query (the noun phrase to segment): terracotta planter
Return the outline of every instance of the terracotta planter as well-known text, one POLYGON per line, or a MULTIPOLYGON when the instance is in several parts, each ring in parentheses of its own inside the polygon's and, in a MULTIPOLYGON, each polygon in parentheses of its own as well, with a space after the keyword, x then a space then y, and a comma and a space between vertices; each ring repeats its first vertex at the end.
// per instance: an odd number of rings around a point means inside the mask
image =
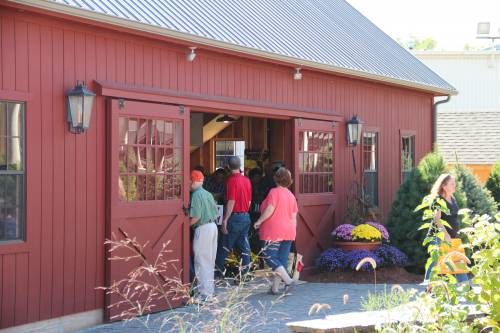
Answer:
POLYGON ((344 241, 340 241, 334 240, 333 242, 333 246, 337 248, 340 248, 347 251, 358 250, 362 249, 372 251, 376 249, 381 246, 382 242, 381 241, 377 242, 366 242, 344 241))

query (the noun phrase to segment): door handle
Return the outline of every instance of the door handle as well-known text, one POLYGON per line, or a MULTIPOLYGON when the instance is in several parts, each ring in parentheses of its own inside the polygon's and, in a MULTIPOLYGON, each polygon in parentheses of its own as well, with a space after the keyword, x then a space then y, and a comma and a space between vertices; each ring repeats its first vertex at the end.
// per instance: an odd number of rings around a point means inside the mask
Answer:
POLYGON ((189 209, 190 209, 189 207, 185 207, 185 206, 183 203, 182 209, 185 216, 189 216, 189 209))

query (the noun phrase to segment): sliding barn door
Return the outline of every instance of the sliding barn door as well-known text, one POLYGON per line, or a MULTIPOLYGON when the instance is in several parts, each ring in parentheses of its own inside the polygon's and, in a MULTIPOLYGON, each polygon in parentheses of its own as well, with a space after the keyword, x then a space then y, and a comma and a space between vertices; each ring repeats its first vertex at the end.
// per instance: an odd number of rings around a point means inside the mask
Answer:
POLYGON ((180 305, 183 301, 177 297, 175 290, 181 282, 188 282, 189 266, 189 225, 183 210, 189 199, 188 179, 189 157, 189 110, 181 106, 176 106, 114 99, 109 101, 108 162, 108 207, 107 238, 122 242, 129 247, 111 253, 107 251, 106 274, 108 287, 115 284, 117 292, 106 296, 106 320, 122 320, 124 315, 133 306, 117 293, 127 294, 131 301, 149 305, 143 312, 155 312, 180 305), (136 278, 156 286, 161 285, 164 290, 155 292, 141 289, 139 283, 130 282, 136 278), (155 262, 163 250, 162 263, 166 266, 142 271, 139 267, 155 267, 155 262), (143 248, 137 248, 131 243, 125 244, 127 238, 136 240, 143 248), (126 257, 133 256, 128 260, 111 260, 115 256, 126 257), (140 276, 131 276, 131 272, 142 272, 140 276), (111 306, 123 301, 119 306, 111 306), (138 289, 128 290, 130 286, 138 289), (161 296, 168 293, 168 297, 161 296))
POLYGON ((333 229, 337 204, 337 196, 335 192, 336 180, 335 166, 337 157, 336 150, 336 134, 333 122, 294 119, 294 190, 299 206, 297 237, 296 243, 298 251, 302 253, 305 266, 305 273, 314 267, 314 260, 322 251, 332 246, 330 233, 333 229))

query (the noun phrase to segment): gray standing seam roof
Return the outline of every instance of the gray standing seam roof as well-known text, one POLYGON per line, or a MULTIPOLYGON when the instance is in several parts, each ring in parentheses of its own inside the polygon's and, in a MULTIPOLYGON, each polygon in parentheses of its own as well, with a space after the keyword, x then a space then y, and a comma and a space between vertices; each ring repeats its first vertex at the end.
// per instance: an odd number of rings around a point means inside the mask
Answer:
POLYGON ((53 2, 63 4, 73 7, 197 36, 294 58, 312 62, 419 84, 432 88, 448 91, 453 94, 456 89, 431 70, 387 35, 344 0, 142 0, 49 0, 53 2))

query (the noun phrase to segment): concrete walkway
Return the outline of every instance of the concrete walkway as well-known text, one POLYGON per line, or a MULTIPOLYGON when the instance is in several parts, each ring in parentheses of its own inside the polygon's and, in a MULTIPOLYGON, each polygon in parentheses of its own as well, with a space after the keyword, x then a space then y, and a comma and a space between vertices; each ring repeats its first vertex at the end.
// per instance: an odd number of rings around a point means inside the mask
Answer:
MULTIPOLYGON (((216 323, 225 316, 233 325, 238 318, 242 319, 244 328, 236 331, 243 332, 267 332, 271 333, 287 332, 286 322, 321 318, 327 315, 344 313, 361 310, 360 301, 370 292, 374 291, 374 284, 306 283, 296 286, 290 294, 282 297, 267 294, 268 287, 264 283, 265 281, 251 283, 245 290, 250 291, 245 297, 234 291, 237 287, 218 288, 217 292, 219 303, 204 306, 190 305, 182 308, 155 314, 146 318, 142 318, 132 321, 101 325, 93 328, 81 331, 80 333, 105 333, 160 332, 211 332, 230 331, 229 327, 215 331, 216 323), (316 303, 327 304, 332 308, 319 314, 309 316, 308 313, 311 306, 316 303), (174 327, 175 317, 179 318, 187 327, 184 331, 174 327), (349 295, 347 304, 344 304, 344 295, 349 295)), ((401 285, 404 289, 413 288, 421 291, 423 287, 416 285, 401 285)), ((384 285, 378 285, 377 290, 383 290, 384 285)))

